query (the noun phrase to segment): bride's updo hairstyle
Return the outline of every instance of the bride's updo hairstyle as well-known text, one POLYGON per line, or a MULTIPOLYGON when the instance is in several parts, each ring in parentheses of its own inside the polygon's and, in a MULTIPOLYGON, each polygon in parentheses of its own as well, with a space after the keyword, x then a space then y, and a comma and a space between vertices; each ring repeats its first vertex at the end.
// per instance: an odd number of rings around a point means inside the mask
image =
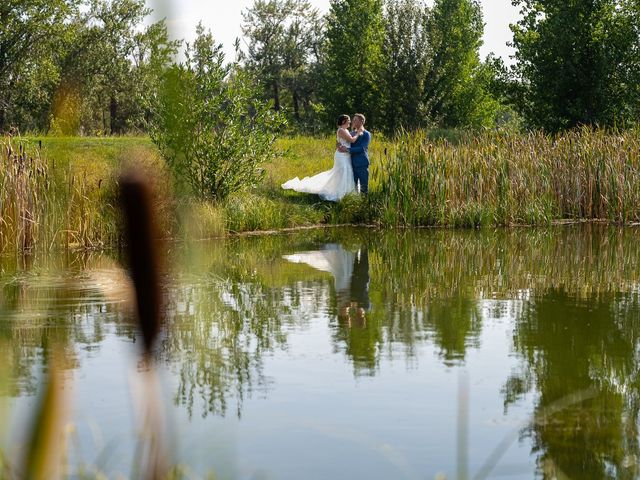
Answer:
POLYGON ((337 126, 340 127, 346 122, 344 121, 349 121, 350 119, 349 115, 343 114, 339 116, 337 120, 337 126))

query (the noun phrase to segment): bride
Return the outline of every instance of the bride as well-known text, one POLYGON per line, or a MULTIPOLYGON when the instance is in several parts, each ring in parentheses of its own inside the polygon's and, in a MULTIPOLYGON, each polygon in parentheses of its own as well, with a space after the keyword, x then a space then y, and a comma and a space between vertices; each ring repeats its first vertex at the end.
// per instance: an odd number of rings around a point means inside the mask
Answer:
MULTIPOLYGON (((334 165, 331 170, 325 171, 311 177, 306 177, 301 180, 297 177, 282 184, 282 189, 289 189, 294 191, 319 195, 322 199, 336 202, 348 194, 355 191, 355 184, 350 154, 340 152, 336 149, 334 156, 334 165)), ((363 133, 363 128, 359 129, 353 137, 348 130, 351 123, 349 115, 340 115, 337 122, 338 126, 337 135, 338 144, 347 147, 356 142, 363 133)))

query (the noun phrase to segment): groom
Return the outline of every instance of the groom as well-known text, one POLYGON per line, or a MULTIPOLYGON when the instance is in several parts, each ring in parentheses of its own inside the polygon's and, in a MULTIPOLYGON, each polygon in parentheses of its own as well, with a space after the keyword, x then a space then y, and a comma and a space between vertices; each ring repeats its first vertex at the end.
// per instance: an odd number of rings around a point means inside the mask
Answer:
POLYGON ((354 115, 352 124, 353 128, 356 132, 363 130, 363 132, 353 144, 349 147, 339 146, 338 151, 345 153, 350 153, 356 187, 360 183, 360 192, 366 195, 368 192, 369 168, 370 161, 368 155, 368 149, 371 139, 371 134, 364 127, 366 119, 364 115, 358 113, 354 115))

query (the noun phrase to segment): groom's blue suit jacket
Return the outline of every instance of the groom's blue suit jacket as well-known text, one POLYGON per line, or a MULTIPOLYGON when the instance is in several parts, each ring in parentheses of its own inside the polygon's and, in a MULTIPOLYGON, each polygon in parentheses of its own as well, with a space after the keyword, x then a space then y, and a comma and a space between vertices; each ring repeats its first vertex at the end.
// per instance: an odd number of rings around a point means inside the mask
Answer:
POLYGON ((368 149, 371 139, 371 135, 369 131, 365 130, 361 136, 353 143, 349 150, 351 157, 351 161, 354 168, 361 167, 367 167, 370 163, 368 155, 368 149))

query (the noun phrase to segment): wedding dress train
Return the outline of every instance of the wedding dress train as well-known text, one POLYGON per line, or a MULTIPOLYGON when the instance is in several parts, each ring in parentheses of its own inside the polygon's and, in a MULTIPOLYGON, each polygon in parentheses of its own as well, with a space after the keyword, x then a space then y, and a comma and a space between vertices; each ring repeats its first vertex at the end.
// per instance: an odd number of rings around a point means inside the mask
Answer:
MULTIPOLYGON (((325 171, 311 177, 306 177, 301 180, 297 177, 282 184, 282 188, 310 194, 316 194, 325 200, 336 202, 348 194, 355 191, 355 185, 351 161, 351 157, 349 153, 342 153, 336 150, 334 157, 334 165, 331 170, 325 171)), ((339 144, 349 147, 349 142, 337 136, 339 144)))

